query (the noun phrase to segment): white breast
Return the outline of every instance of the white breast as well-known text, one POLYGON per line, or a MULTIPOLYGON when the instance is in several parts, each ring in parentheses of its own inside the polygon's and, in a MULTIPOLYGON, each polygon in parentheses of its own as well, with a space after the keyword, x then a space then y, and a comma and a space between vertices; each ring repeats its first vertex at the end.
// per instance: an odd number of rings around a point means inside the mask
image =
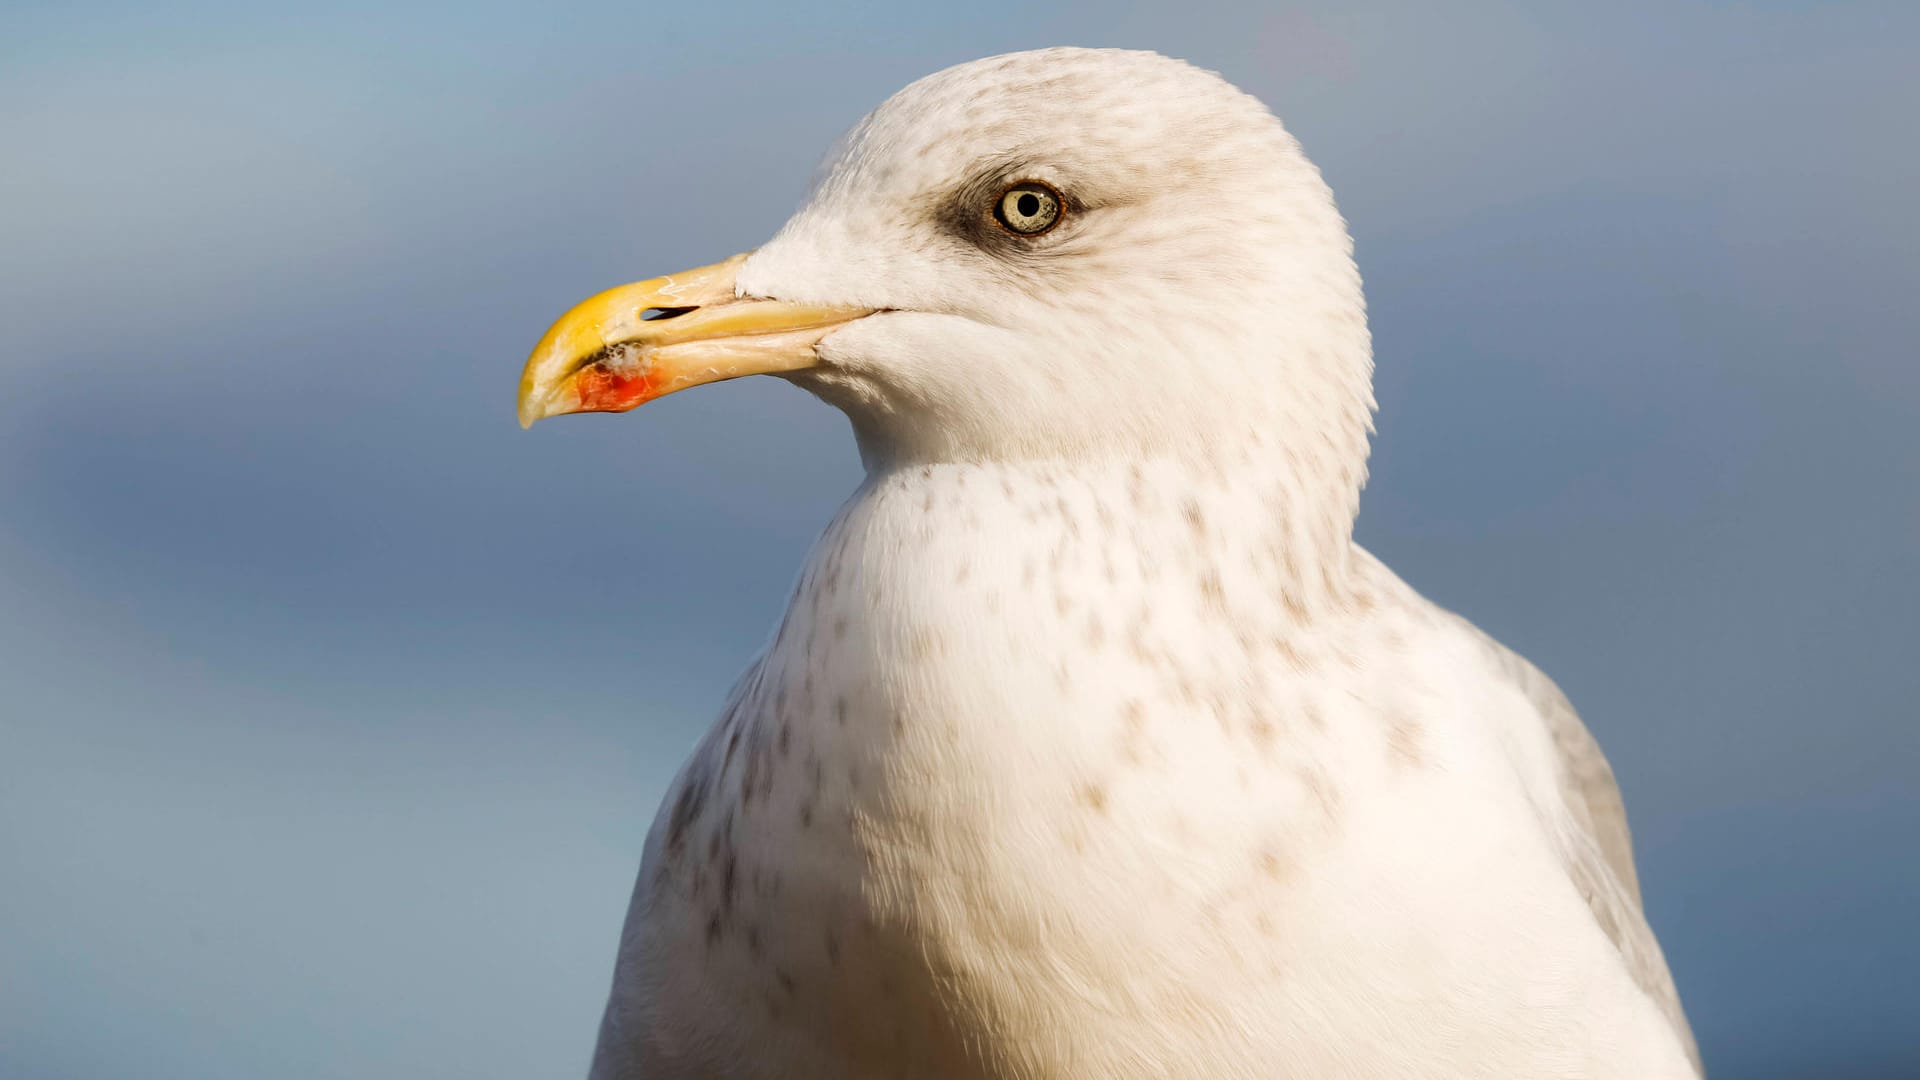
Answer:
POLYGON ((1166 462, 1093 472, 1043 466, 948 466, 879 476, 850 502, 815 550, 780 631, 672 789, 650 836, 595 1075, 786 1077, 1690 1076, 1678 1049, 1567 881, 1556 854, 1551 749, 1521 696, 1498 685, 1467 638, 1362 552, 1302 566, 1281 480, 1262 490, 1257 469, 1212 477, 1166 462))

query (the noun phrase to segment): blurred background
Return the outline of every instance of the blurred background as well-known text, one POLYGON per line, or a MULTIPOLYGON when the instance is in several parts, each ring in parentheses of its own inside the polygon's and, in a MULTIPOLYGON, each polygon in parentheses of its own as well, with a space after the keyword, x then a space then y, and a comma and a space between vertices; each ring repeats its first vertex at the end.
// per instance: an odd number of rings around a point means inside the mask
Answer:
POLYGON ((0 1078, 578 1077, 584 1071, 641 842, 663 786, 780 610, 807 544, 859 477, 843 418, 774 379, 672 397, 634 415, 515 426, 517 369, 547 322, 591 291, 751 248, 780 226, 831 139, 895 88, 981 54, 1060 43, 1154 48, 1218 70, 1274 106, 1325 171, 1353 225, 1377 335, 1380 434, 1359 533, 1402 576, 1536 660, 1562 683, 1611 753, 1631 807, 1650 910, 1717 1078, 1920 1077, 1920 349, 1920 5, 1893 2, 1033 5, 972 3, 487 5, 5 4, 0 21, 0 1078))

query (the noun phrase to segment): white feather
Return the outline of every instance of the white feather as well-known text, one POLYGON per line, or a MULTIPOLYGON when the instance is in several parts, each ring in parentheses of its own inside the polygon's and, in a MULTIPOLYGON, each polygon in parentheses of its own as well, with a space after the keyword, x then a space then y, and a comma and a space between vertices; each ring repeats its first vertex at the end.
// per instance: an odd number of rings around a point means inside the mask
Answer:
POLYGON ((865 120, 839 148, 807 206, 740 273, 744 294, 890 309, 828 337, 818 370, 794 377, 851 417, 870 474, 814 550, 778 633, 672 787, 649 839, 595 1059, 599 1078, 1584 1077, 1626 1080, 1697 1075, 1684 1018, 1640 909, 1615 789, 1591 739, 1544 676, 1413 592, 1351 541, 1370 428, 1370 343, 1346 230, 1319 175, 1265 108, 1210 74, 1150 54, 1054 49, 970 63, 913 84, 865 120), (1007 180, 1040 179, 1067 193, 1070 218, 1035 244, 1016 243, 967 218, 1007 180))

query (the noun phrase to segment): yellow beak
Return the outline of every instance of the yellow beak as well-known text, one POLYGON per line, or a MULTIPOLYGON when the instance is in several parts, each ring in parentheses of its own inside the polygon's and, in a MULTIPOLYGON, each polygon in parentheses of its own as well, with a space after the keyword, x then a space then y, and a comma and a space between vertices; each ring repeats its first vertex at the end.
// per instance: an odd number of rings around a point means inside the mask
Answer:
POLYGON ((749 375, 801 370, 819 363, 814 346, 837 327, 872 313, 872 309, 825 306, 737 298, 735 276, 748 255, 742 254, 713 265, 615 288, 581 302, 555 322, 532 352, 524 368, 519 389, 518 416, 523 429, 546 417, 569 413, 625 411, 686 387, 749 375))

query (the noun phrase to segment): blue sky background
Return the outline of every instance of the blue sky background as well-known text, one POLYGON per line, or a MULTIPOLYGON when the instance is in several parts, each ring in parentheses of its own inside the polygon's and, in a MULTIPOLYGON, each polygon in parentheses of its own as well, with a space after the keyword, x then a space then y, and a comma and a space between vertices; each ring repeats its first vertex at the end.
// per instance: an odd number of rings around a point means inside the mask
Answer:
POLYGON ((511 401, 524 352, 560 310, 599 288, 751 248, 781 224, 832 137, 907 80, 973 56, 1055 43, 1149 46, 1215 68, 1275 106, 1325 170, 1353 224, 1377 333, 1381 432, 1359 532, 1404 577, 1531 656, 1563 683, 1614 757, 1633 815, 1650 907, 1716 1076, 1788 1079, 1920 1076, 1920 661, 1920 63, 1920 4, 1748 3, 1032 6, 975 0, 964 4, 277 6, 201 3, 0 6, 0 1077, 17 1078, 577 1077, 584 1069, 639 848, 662 786, 777 613, 807 543, 858 478, 843 419, 773 379, 676 396, 635 415, 516 428, 511 401))

